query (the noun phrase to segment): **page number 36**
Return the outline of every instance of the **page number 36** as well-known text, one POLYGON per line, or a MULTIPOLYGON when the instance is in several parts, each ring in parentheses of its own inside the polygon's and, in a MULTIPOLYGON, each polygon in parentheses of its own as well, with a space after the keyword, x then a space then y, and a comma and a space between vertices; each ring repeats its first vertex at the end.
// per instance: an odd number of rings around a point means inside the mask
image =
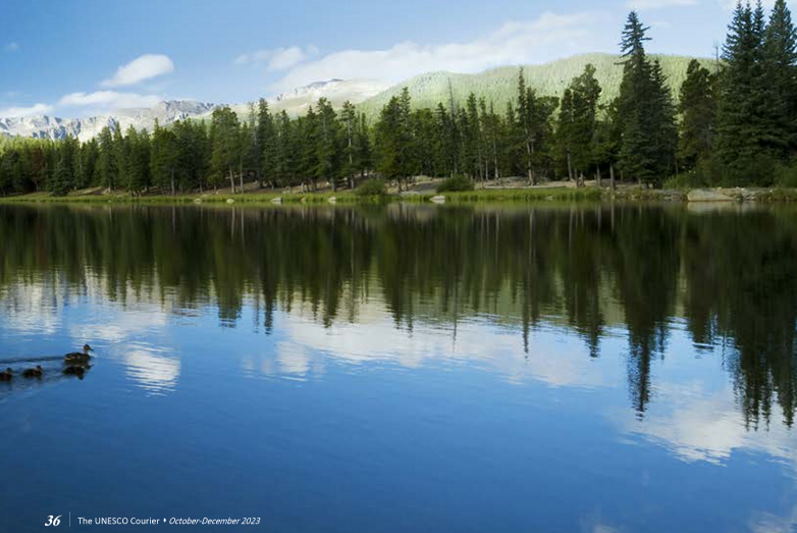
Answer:
POLYGON ((61 515, 53 516, 55 515, 48 515, 48 519, 47 520, 44 524, 45 527, 56 527, 60 526, 61 520, 61 515))

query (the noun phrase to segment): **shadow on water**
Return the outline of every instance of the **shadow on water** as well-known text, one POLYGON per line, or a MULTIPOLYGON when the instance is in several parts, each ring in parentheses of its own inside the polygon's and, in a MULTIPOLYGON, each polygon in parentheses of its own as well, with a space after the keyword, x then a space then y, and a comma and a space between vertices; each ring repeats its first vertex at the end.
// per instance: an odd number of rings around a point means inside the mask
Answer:
POLYGON ((17 358, 5 359, 0 359, 0 369, 5 368, 10 365, 18 364, 23 363, 59 362, 64 362, 64 356, 45 356, 43 357, 17 358))
POLYGON ((51 356, 47 357, 0 359, 0 372, 6 374, 0 381, 0 397, 12 393, 30 390, 43 386, 60 382, 66 379, 76 379, 83 380, 93 366, 87 362, 65 362, 63 356, 51 356), (40 375, 25 375, 34 369, 41 370, 40 375), (10 378, 6 373, 10 371, 10 378))
POLYGON ((591 358, 603 357, 600 347, 610 331, 623 330, 628 345, 625 357, 630 404, 641 418, 654 398, 653 367, 666 354, 673 321, 684 324, 698 354, 715 349, 734 386, 748 428, 769 420, 778 405, 785 425, 792 426, 797 402, 797 370, 795 328, 797 324, 797 213, 793 210, 713 210, 694 212, 679 207, 583 205, 576 207, 526 207, 517 209, 412 207, 393 204, 383 209, 313 208, 276 209, 148 206, 100 207, 0 206, 0 241, 4 246, 0 270, 0 311, 25 307, 30 288, 48 285, 76 298, 99 297, 125 305, 128 300, 148 301, 177 314, 213 304, 222 327, 236 328, 245 307, 251 306, 265 335, 273 332, 275 312, 310 312, 311 318, 326 327, 338 322, 357 323, 375 302, 389 312, 396 327, 411 331, 417 323, 444 324, 455 333, 459 322, 475 316, 487 317, 517 332, 519 350, 533 351, 533 330, 546 324, 567 328, 583 340, 591 358))

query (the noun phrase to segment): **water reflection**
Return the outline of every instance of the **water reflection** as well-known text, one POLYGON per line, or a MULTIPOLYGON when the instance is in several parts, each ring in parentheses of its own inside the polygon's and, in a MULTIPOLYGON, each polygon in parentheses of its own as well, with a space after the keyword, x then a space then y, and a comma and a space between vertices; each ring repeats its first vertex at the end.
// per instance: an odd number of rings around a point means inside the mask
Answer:
POLYGON ((159 394, 174 390, 180 374, 181 363, 179 359, 169 355, 166 349, 159 349, 155 347, 135 343, 126 348, 122 355, 127 373, 140 387, 149 392, 159 394))
MULTIPOLYGON (((384 360, 412 368, 440 358, 479 360, 516 380, 528 375, 555 384, 589 386, 595 376, 577 366, 604 356, 603 344, 625 338, 626 348, 612 348, 611 358, 622 354, 631 408, 642 418, 656 398, 668 403, 666 392, 657 389, 655 368, 674 353, 669 347, 674 330, 685 329, 692 344, 686 348, 694 357, 721 358, 748 430, 776 423, 791 427, 797 398, 794 333, 797 316, 797 217, 792 210, 712 211, 695 213, 683 209, 633 206, 511 209, 428 208, 393 205, 386 209, 230 209, 155 207, 0 207, 0 241, 3 245, 0 291, 4 328, 47 333, 59 327, 64 307, 84 300, 114 302, 114 314, 69 325, 74 337, 116 343, 138 333, 161 330, 169 320, 194 320, 208 309, 217 309, 219 325, 230 328, 251 327, 241 319, 251 310, 255 329, 272 335, 282 319, 273 361, 250 356, 242 364, 246 369, 304 377, 323 370, 322 352, 354 364, 384 360), (564 339, 566 355, 554 344, 564 339)), ((152 390, 172 389, 180 376, 180 359, 148 346, 127 346, 123 355, 131 377, 152 390)))
POLYGON ((270 526, 291 531, 346 530, 400 530, 772 531, 793 529, 797 494, 797 439, 792 428, 795 399, 794 347, 797 211, 791 209, 717 210, 627 206, 448 208, 392 205, 386 209, 279 209, 182 207, 0 207, 0 358, 30 365, 30 358, 67 352, 88 341, 97 351, 96 363, 83 381, 54 372, 39 380, 0 383, 0 401, 12 420, 0 446, 0 465, 15 482, 0 504, 0 530, 24 531, 54 509, 39 504, 43 478, 54 499, 76 513, 201 513, 220 508, 249 515, 267 502, 270 526), (19 464, 37 464, 36 476, 22 475, 19 464))

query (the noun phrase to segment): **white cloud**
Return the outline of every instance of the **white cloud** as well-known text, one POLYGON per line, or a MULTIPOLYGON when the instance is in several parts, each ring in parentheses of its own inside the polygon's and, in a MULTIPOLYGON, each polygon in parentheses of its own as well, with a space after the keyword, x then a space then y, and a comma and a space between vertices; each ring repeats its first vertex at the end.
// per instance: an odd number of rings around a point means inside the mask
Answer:
POLYGON ((788 513, 782 516, 766 512, 760 513, 750 521, 749 528, 752 533, 793 533, 797 528, 797 504, 788 513))
POLYGON ((384 50, 345 50, 329 54, 316 60, 302 63, 292 69, 272 87, 276 90, 286 90, 306 85, 314 81, 336 78, 399 81, 424 72, 444 70, 459 72, 478 72, 488 68, 511 64, 538 63, 586 50, 607 49, 614 46, 614 38, 608 39, 601 26, 607 24, 606 15, 598 12, 585 12, 568 15, 558 15, 547 11, 535 20, 509 22, 487 35, 468 42, 427 45, 404 41, 384 50))
POLYGON ((172 72, 174 69, 174 65, 172 61, 168 56, 161 54, 145 54, 118 68, 114 76, 102 82, 101 85, 105 87, 115 87, 135 84, 144 80, 172 72))
MULTIPOLYGON (((718 0, 718 2, 721 6, 727 10, 733 10, 737 4, 737 0, 718 0)), ((762 6, 765 8, 771 8, 774 4, 775 0, 762 0, 762 6)), ((757 0, 750 0, 751 6, 755 6, 757 0)), ((747 0, 742 0, 743 5, 747 0)), ((788 2, 786 3, 790 4, 793 2, 788 2)))
POLYGON ((304 48, 297 46, 293 46, 286 48, 268 49, 258 50, 253 52, 240 55, 235 59, 234 63, 239 65, 246 64, 257 64, 266 63, 268 71, 278 71, 288 69, 301 63, 318 53, 318 49, 311 45, 304 48))
POLYGON ((106 91, 96 91, 91 93, 81 92, 76 92, 65 95, 59 100, 59 106, 95 106, 105 108, 114 109, 140 107, 149 107, 163 100, 162 96, 154 95, 145 95, 128 92, 106 91))
POLYGON ((13 52, 19 50, 20 46, 17 42, 8 42, 4 47, 5 51, 13 52))
POLYGON ((47 104, 41 103, 37 103, 31 106, 14 106, 0 109, 0 117, 20 117, 45 114, 52 111, 53 107, 47 104))
POLYGON ((628 8, 641 10, 646 9, 656 9, 672 7, 676 7, 696 5, 698 0, 629 0, 626 4, 628 8))

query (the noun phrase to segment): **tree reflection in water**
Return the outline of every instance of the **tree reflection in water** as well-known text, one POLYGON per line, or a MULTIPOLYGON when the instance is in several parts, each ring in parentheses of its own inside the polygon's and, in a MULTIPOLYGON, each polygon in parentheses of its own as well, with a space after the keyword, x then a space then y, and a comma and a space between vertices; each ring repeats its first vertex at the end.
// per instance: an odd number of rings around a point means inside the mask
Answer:
POLYGON ((178 314, 211 304, 217 306, 221 325, 235 328, 245 306, 252 305, 266 334, 273 331, 275 310, 291 312, 295 305, 309 307, 315 320, 327 327, 338 321, 356 323, 366 302, 381 302, 397 326, 410 329, 419 321, 456 326, 457 322, 480 314, 518 331, 519 346, 530 351, 530 331, 544 323, 568 327, 584 341, 591 357, 601 357, 600 343, 609 328, 622 328, 628 336, 628 383, 632 406, 641 417, 652 399, 651 367, 655 359, 664 357, 672 321, 684 321, 699 354, 716 346, 732 379, 748 428, 770 423, 774 406, 779 406, 785 425, 792 426, 797 395, 795 364, 795 328, 797 317, 797 212, 787 209, 722 210, 695 214, 681 207, 597 206, 491 208, 450 208, 392 205, 386 208, 273 208, 0 206, 0 296, 5 306, 14 305, 13 287, 58 281, 74 294, 85 295, 91 279, 99 280, 106 299, 122 303, 132 294, 178 314))

